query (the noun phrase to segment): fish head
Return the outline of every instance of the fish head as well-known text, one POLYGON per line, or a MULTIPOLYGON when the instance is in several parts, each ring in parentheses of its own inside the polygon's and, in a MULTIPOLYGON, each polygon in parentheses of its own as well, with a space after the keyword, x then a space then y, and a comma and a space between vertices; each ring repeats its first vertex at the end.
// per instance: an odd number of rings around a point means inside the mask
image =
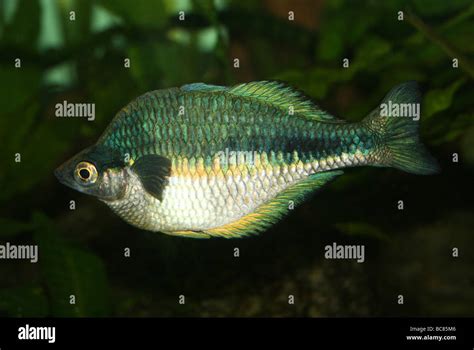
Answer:
POLYGON ((57 168, 54 173, 57 178, 61 183, 82 193, 94 196, 106 201, 115 200, 123 198, 126 190, 127 182, 127 176, 126 165, 123 157, 117 152, 107 147, 94 145, 80 152, 57 168))

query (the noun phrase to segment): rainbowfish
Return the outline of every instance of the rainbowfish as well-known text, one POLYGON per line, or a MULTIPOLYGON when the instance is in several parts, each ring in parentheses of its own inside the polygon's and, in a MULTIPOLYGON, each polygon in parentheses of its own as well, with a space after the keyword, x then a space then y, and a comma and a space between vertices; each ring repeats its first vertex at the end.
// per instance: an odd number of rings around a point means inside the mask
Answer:
POLYGON ((98 197, 127 222, 142 229, 185 237, 202 238, 216 237, 237 238, 264 231, 285 215, 293 205, 301 203, 309 194, 343 173, 342 168, 361 166, 391 167, 415 174, 435 174, 439 169, 437 163, 422 144, 418 136, 419 118, 388 115, 386 106, 419 106, 420 96, 416 82, 407 82, 393 88, 378 107, 360 122, 349 122, 336 118, 322 110, 300 92, 282 82, 258 81, 227 87, 198 83, 144 93, 120 110, 96 143, 79 153, 54 171, 60 182, 80 192, 98 197))

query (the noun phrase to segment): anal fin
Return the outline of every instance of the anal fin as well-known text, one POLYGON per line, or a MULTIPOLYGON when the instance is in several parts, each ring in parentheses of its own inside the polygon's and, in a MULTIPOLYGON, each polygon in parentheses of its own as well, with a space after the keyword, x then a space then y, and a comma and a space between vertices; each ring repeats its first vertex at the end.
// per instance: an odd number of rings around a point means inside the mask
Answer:
POLYGON ((183 231, 172 231, 162 232, 168 235, 198 239, 208 239, 212 236, 202 231, 201 231, 181 230, 183 231))

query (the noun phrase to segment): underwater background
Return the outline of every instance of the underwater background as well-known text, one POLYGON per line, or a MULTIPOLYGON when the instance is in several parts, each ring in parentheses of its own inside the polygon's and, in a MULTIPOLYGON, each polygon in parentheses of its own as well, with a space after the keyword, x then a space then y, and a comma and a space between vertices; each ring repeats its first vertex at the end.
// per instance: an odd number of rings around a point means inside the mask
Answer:
POLYGON ((473 213, 474 127, 474 4, 471 0, 358 1, 340 0, 294 1, 82 0, 2 0, 0 10, 0 244, 39 244, 39 261, 0 260, 0 316, 260 316, 474 316, 474 217, 473 213), (52 171, 67 158, 95 142, 118 110, 144 92, 196 82, 224 85, 276 78, 299 88, 331 114, 355 122, 367 115, 394 85, 411 79, 419 82, 423 92, 421 127, 422 139, 442 166, 440 175, 418 176, 391 169, 363 167, 350 169, 262 235, 238 240, 193 240, 140 230, 128 225, 96 199, 68 189, 55 179, 52 171), (324 246, 333 244, 365 244, 366 261, 324 259, 324 246), (66 102, 95 104, 95 120, 55 117, 55 104, 66 102), (343 68, 343 59, 349 58, 349 68, 343 68), (397 208, 402 199, 403 211, 397 208))

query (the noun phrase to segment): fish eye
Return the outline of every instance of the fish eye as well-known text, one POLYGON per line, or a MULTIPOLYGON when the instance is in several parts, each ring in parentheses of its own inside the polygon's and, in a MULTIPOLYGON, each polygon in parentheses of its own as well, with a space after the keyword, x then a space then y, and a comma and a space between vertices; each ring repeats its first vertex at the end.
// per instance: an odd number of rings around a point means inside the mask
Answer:
POLYGON ((80 169, 79 172, 79 177, 84 180, 87 180, 90 176, 90 171, 87 169, 80 169))
POLYGON ((84 184, 90 184, 95 183, 98 177, 98 173, 96 168, 92 163, 86 162, 85 163, 84 161, 77 164, 74 175, 76 179, 80 182, 84 184))

